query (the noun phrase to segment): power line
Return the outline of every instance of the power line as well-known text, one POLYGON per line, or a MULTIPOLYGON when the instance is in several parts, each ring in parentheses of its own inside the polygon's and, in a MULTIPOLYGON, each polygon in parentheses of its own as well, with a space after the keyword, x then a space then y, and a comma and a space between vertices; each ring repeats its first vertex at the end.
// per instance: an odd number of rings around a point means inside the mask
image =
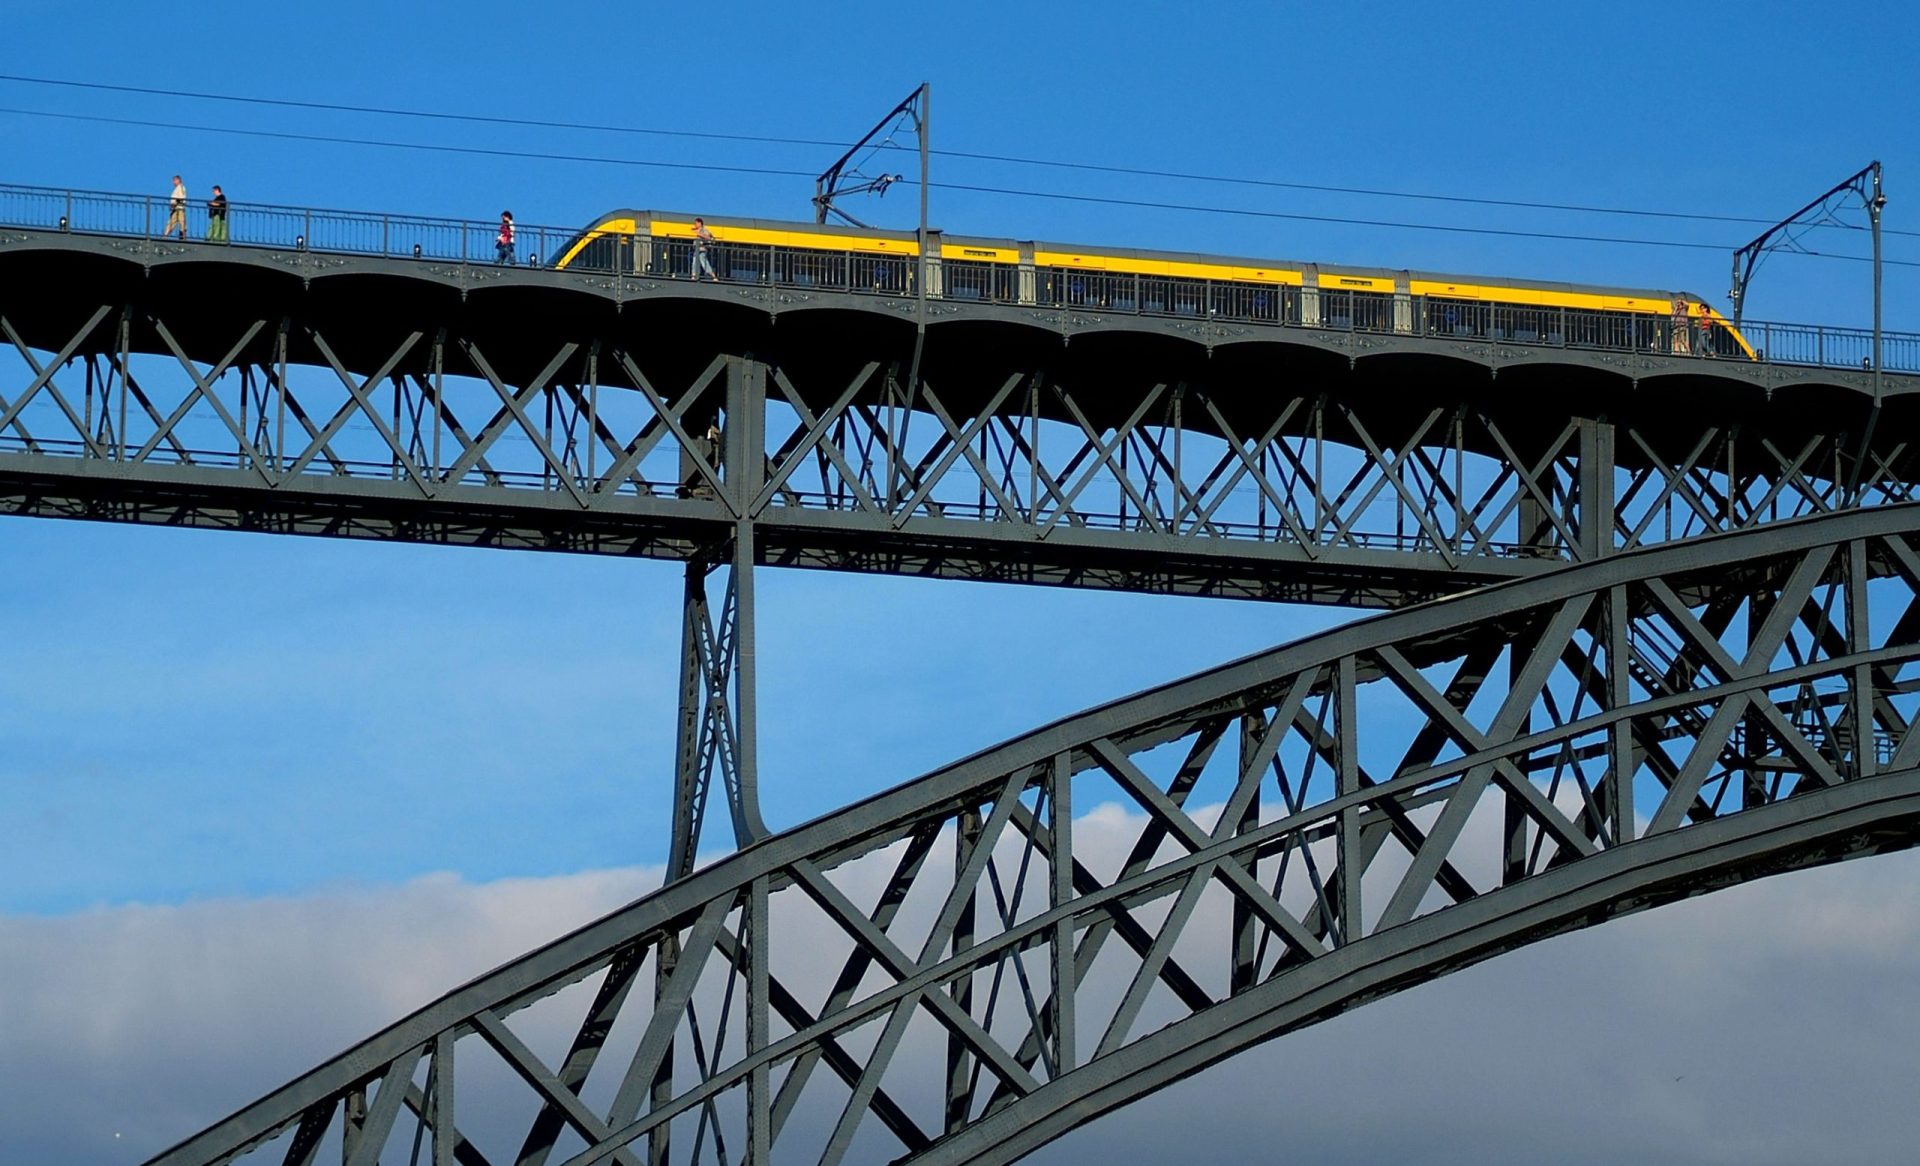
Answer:
MULTIPOLYGON (((1215 206, 956 183, 930 183, 936 189, 1011 197, 1288 221, 1500 237, 1717 251, 1728 250, 1720 244, 1422 223, 1215 206)), ((169 122, 0 107, 1 114, 317 143, 361 146, 541 161, 554 161, 785 177, 813 178, 809 171, 504 149, 491 147, 460 146, 169 122)), ((1799 249, 1792 254, 1865 261, 1863 257, 1799 249)), ((1920 262, 1885 260, 1889 266, 1920 267, 1920 262)))
MULTIPOLYGON (((1148 200, 933 182, 933 188, 1011 196, 1165 210, 1320 223, 1547 240, 1647 246, 1726 252, 1728 248, 1718 244, 1669 240, 1646 239, 1390 221, 1251 209, 1205 206, 1148 200)), ((1870 257, 1797 249, 1779 253, 1870 262, 1870 257)), ((1920 262, 1884 260, 1888 265, 1920 267, 1920 262)))
POLYGON ((1 74, 0 81, 78 89, 331 112, 341 112, 547 129, 560 129, 763 144, 797 145, 844 148, 847 143, 811 139, 639 127, 458 113, 271 98, 1 74))
MULTIPOLYGON (((1257 188, 1530 210, 1768 226, 1775 220, 1756 217, 1439 194, 1233 176, 935 148, 929 152, 941 157, 1135 177, 1146 177, 1257 188)), ((841 148, 845 143, 826 139, 740 134, 486 115, 274 98, 4 74, 0 81, 78 89, 331 112, 339 112, 545 129, 556 129, 754 144, 841 148)), ((1860 225, 1823 222, 1822 229, 1865 230, 1860 225)), ((1920 237, 1920 231, 1884 230, 1889 235, 1920 237)), ((906 149, 889 143, 880 148, 906 149)))
MULTIPOLYGON (((1771 225, 1773 220, 1752 217, 1598 206, 1399 191, 1129 167, 971 152, 935 150, 931 152, 952 157, 1139 177, 1151 177, 1297 191, 1438 202, 1509 209, 1525 209, 1748 225, 1771 225)), ((1812 225, 1825 228, 1858 230, 1867 228, 1851 224, 1831 222, 1812 225)), ((1920 231, 1883 230, 1883 234, 1920 236, 1920 231)))
POLYGON ((813 178, 813 172, 754 167, 515 150, 472 146, 458 146, 251 129, 54 112, 0 107, 0 113, 65 120, 297 141, 426 151, 543 161, 556 161, 786 177, 813 178))

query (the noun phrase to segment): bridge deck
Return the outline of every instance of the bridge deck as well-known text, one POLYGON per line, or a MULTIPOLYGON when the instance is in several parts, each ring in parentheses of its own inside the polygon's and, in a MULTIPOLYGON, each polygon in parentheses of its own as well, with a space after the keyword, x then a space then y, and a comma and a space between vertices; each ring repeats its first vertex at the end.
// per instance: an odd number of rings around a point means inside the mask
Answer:
POLYGON ((1911 495, 1920 457, 1906 438, 1920 417, 1920 375, 1866 370, 1509 341, 964 301, 931 303, 915 378, 916 301, 907 296, 569 271, 316 249, 162 241, 143 234, 0 228, 0 322, 16 374, 0 373, 0 506, 17 513, 677 558, 701 556, 751 522, 758 562, 1072 585, 1390 605, 1668 538, 1911 495))

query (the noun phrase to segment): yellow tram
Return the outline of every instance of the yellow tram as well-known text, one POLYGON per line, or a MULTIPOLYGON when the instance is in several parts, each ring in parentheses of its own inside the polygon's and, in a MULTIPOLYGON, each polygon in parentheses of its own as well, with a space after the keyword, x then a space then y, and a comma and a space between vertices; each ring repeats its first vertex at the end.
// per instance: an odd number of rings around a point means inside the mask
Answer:
MULTIPOLYGON (((1341 329, 1755 359, 1754 350, 1725 317, 1698 296, 1686 292, 1617 288, 1286 261, 1143 251, 1004 239, 957 237, 932 231, 928 243, 926 295, 935 299, 1165 316, 1201 317, 1341 329)), ((915 294, 921 248, 916 233, 751 219, 706 218, 709 258, 723 281, 901 295, 915 294)), ((583 230, 554 258, 554 266, 690 279, 698 243, 692 215, 624 209, 604 216, 583 230)))

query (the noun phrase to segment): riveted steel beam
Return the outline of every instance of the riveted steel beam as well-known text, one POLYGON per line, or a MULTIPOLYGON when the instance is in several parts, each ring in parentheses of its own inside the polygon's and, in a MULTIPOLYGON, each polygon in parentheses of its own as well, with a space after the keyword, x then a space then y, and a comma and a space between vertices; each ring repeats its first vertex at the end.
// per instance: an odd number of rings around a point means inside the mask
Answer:
POLYGON ((1604 557, 1556 572, 1350 625, 1051 724, 791 832, 769 836, 464 987, 153 1160, 156 1166, 307 1156, 322 1143, 371 1160, 380 1146, 442 1138, 455 1161, 469 1144, 450 1118, 499 1106, 483 1089, 523 1089, 533 1102, 521 1160, 542 1163, 562 1128, 583 1141, 572 1166, 646 1152, 656 1162, 715 1160, 720 1147, 836 1163, 861 1145, 912 1162, 1010 1161, 1078 1124, 1247 1046, 1551 934, 1780 870, 1903 848, 1920 840, 1920 592, 1920 504, 1842 512, 1604 557), (622 1076, 593 1103, 581 1087, 609 1031, 627 1031, 622 1076), (516 1084, 483 1086, 451 1065, 465 1045, 504 1059, 516 1084), (561 1023, 574 1038, 557 1060, 541 1060, 519 1027, 561 1023), (1090 797, 1110 804, 1093 818, 1072 818, 1090 797), (429 1082, 417 1098, 406 1082, 425 1064, 429 1082), (652 966, 654 992, 632 991, 652 966))

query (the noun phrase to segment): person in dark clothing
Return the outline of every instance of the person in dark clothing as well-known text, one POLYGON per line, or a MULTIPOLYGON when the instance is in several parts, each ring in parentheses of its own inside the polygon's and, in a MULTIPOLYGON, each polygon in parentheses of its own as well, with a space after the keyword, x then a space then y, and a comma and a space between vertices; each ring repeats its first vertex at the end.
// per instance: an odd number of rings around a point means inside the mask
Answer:
POLYGON ((212 242, 225 243, 229 241, 227 216, 228 212, 228 200, 219 184, 215 184, 212 189, 213 193, 208 202, 208 240, 212 242))

